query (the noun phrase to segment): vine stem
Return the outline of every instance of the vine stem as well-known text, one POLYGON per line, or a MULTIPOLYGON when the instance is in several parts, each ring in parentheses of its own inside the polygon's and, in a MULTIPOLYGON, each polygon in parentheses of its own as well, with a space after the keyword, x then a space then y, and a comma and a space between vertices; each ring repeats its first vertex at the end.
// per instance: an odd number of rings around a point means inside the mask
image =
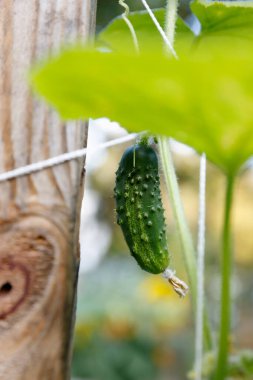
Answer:
POLYGON ((222 264, 221 273, 222 277, 221 288, 221 298, 220 321, 220 326, 218 348, 218 353, 215 376, 214 375, 214 380, 224 380, 226 376, 228 357, 229 337, 231 321, 231 295, 230 282, 232 271, 232 260, 231 237, 231 213, 233 197, 234 183, 234 176, 227 177, 226 190, 226 194, 223 225, 222 242, 222 264))
MULTIPOLYGON (((167 46, 172 55, 177 59, 178 58, 173 46, 173 45, 169 39, 161 26, 155 16, 152 10, 149 6, 146 0, 141 0, 143 4, 150 16, 153 22, 164 41, 165 45, 166 46, 167 46)), ((175 25, 171 24, 173 29, 174 31, 174 26, 175 25)), ((172 1, 176 1, 178 0, 174 0, 172 1)))
POLYGON ((167 1, 166 12, 166 20, 165 31, 166 35, 172 46, 174 46, 175 32, 176 28, 177 12, 178 7, 179 3, 178 0, 169 0, 167 1))

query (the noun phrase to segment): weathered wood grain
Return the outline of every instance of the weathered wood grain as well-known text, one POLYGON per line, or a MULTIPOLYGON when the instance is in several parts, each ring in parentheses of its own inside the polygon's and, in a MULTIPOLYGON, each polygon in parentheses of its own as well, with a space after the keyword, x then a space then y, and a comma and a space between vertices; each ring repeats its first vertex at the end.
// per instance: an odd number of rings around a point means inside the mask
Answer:
MULTIPOLYGON (((64 380, 69 378, 69 367, 79 256, 78 235, 80 208, 83 184, 83 159, 0 184, 0 380, 64 380)), ((32 63, 45 57, 58 50, 63 42, 68 43, 80 37, 86 40, 94 31, 96 0, 0 0, 0 172, 2 172, 85 146, 87 133, 86 123, 80 122, 63 123, 56 114, 31 94, 27 82, 27 72, 32 63)))

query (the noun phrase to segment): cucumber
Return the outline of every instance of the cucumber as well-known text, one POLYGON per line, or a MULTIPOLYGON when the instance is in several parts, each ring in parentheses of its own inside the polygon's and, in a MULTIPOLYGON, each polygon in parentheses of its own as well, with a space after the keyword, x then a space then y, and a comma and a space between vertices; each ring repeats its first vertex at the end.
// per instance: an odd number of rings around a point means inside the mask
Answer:
POLYGON ((155 274, 162 273, 169 266, 169 256, 167 246, 165 217, 161 197, 157 155, 153 148, 145 143, 140 143, 126 149, 121 159, 116 175, 116 185, 114 190, 114 194, 116 201, 117 222, 120 226, 122 230, 127 244, 132 255, 136 260, 140 267, 146 271, 155 274))

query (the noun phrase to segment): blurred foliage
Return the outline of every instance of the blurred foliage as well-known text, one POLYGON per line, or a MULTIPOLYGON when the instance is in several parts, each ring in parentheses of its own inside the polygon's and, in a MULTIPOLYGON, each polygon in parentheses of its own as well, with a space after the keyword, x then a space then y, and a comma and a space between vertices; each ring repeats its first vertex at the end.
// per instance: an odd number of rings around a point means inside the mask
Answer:
MULTIPOLYGON (((253 372, 253 350, 242 350, 235 353, 231 354, 229 358, 228 369, 228 373, 229 379, 234 380, 252 380, 253 372)), ((203 369, 202 373, 203 379, 210 378, 212 372, 215 365, 215 356, 213 352, 209 352, 204 355, 203 362, 203 369)), ((193 369, 188 374, 188 380, 196 380, 196 375, 193 369)))
MULTIPOLYGON (((92 380, 123 379, 137 380, 141 378, 153 380, 182 380, 191 367, 194 342, 193 337, 194 332, 190 317, 189 303, 190 297, 182 302, 172 291, 166 282, 158 276, 151 276, 140 270, 129 253, 119 227, 115 222, 113 195, 114 173, 125 146, 118 147, 108 150, 106 161, 92 174, 93 187, 101 194, 103 207, 103 216, 113 229, 111 246, 101 266, 91 273, 86 273, 80 278, 78 300, 78 310, 73 368, 73 373, 77 376, 92 380), (128 364, 135 361, 135 356, 139 366, 128 374, 128 364)), ((234 217, 235 246, 237 266, 237 272, 233 277, 233 299, 240 312, 233 310, 233 325, 235 334, 231 339, 231 369, 234 379, 252 379, 245 377, 236 377, 242 370, 239 349, 243 347, 252 348, 253 335, 252 326, 253 289, 252 270, 253 266, 252 243, 252 232, 253 224, 252 213, 253 201, 252 196, 253 186, 252 171, 247 171, 238 183, 235 200, 234 217)), ((206 294, 208 301, 208 312, 213 326, 217 327, 218 323, 217 316, 220 305, 219 296, 219 279, 217 265, 218 260, 220 227, 222 216, 224 176, 213 166, 208 164, 207 213, 206 294)), ((197 236, 198 190, 199 158, 195 155, 174 154, 181 195, 193 235, 197 236)), ((164 199, 169 236, 169 244, 172 257, 172 263, 181 278, 185 279, 175 225, 168 202, 164 199)), ((210 373, 214 366, 213 352, 205 359, 205 372, 210 373)))
POLYGON ((235 379, 241 380, 239 379, 251 380, 253 376, 253 350, 241 350, 235 354, 230 356, 229 367, 229 372, 231 376, 235 379))
POLYGON ((176 380, 176 376, 182 376, 189 363, 185 342, 190 341, 191 335, 186 330, 189 326, 189 300, 181 302, 168 285, 165 280, 157 276, 151 276, 140 270, 130 256, 124 259, 107 259, 95 272, 81 276, 79 284, 76 333, 74 349, 73 370, 74 376, 97 380, 135 380, 139 379, 152 380, 161 380, 165 379, 165 374, 172 374, 167 379, 176 380))

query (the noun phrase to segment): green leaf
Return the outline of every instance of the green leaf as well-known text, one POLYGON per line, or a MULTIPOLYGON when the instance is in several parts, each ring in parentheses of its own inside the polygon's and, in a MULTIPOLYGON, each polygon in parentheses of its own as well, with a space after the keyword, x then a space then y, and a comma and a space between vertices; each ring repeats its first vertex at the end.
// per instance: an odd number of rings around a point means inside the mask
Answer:
POLYGON ((253 32, 253 1, 224 1, 226 2, 218 1, 213 1, 197 0, 190 5, 193 12, 198 18, 202 27, 202 34, 215 34, 224 37, 225 35, 253 40, 253 36, 249 34, 253 32))
POLYGON ((199 45, 204 45, 205 49, 207 44, 213 44, 222 43, 224 44, 233 42, 234 47, 239 46, 249 41, 253 41, 253 1, 213 1, 197 0, 190 5, 193 12, 197 17, 201 24, 201 33, 198 39, 199 45))
MULTIPOLYGON (((163 51, 164 49, 164 45, 163 40, 149 15, 146 11, 131 12, 128 17, 129 20, 132 24, 136 33, 141 52, 146 51, 156 51, 154 50, 163 51)), ((97 38, 97 45, 100 46, 106 47, 116 52, 125 51, 134 51, 134 44, 128 27, 121 16, 114 19, 105 29, 101 31, 97 38)), ((182 51, 191 45, 194 35, 187 25, 184 22, 181 18, 178 18, 176 26, 176 35, 177 37, 175 47, 176 51, 182 51)), ((153 12, 161 26, 164 27, 165 21, 165 9, 158 9, 153 12)))
POLYGON ((217 165, 227 174, 234 174, 253 152, 253 51, 251 43, 247 49, 235 52, 233 47, 226 46, 226 55, 223 54, 223 46, 214 51, 210 59, 210 53, 186 57, 178 61, 170 60, 161 54, 146 54, 138 55, 127 53, 108 54, 78 48, 65 52, 45 65, 34 71, 32 77, 34 88, 56 107, 64 118, 81 118, 106 116, 118 121, 130 131, 139 131, 148 130, 154 133, 168 135, 193 147, 200 152, 205 151, 209 159, 217 165))

